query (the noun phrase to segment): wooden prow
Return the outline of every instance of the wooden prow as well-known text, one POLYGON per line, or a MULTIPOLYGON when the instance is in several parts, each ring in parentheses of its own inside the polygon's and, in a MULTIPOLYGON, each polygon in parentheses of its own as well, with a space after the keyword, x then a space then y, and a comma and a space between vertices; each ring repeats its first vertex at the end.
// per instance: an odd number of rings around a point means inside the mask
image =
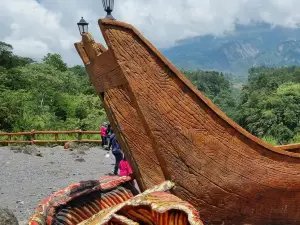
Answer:
MULTIPOLYGON (((173 193, 179 197, 193 204, 198 210, 203 221, 219 221, 228 224, 242 224, 246 223, 259 224, 300 224, 300 163, 299 154, 284 151, 265 143, 242 128, 230 119, 202 94, 168 61, 135 29, 130 25, 116 21, 103 19, 98 21, 108 47, 120 69, 120 75, 125 77, 126 89, 126 94, 131 107, 136 113, 132 120, 137 120, 139 125, 145 128, 153 146, 148 154, 155 153, 165 177, 175 182, 176 186, 173 193)), ((109 107, 118 106, 111 102, 109 107)), ((146 175, 140 170, 141 176, 146 175)), ((128 113, 126 119, 130 119, 128 113)), ((129 149, 133 153, 135 149, 129 149)))
POLYGON ((116 134, 122 149, 126 155, 135 173, 138 184, 142 191, 160 183, 165 180, 159 164, 149 139, 128 95, 128 86, 116 61, 115 61, 111 50, 106 50, 102 45, 95 42, 90 34, 83 34, 83 41, 75 44, 75 46, 86 68, 92 83, 104 104, 109 120, 116 134))
POLYGON ((283 151, 287 151, 296 153, 300 153, 300 144, 298 143, 294 143, 296 144, 292 144, 277 146, 275 146, 277 150, 278 149, 283 151))

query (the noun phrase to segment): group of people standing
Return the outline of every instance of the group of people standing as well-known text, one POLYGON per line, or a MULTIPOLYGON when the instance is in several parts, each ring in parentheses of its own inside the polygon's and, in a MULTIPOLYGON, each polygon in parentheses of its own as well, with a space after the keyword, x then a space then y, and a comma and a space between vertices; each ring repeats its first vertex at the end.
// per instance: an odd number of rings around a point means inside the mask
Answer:
POLYGON ((109 138, 111 134, 112 128, 111 130, 111 125, 105 122, 103 122, 101 127, 100 128, 101 139, 102 143, 102 147, 104 147, 104 146, 109 144, 109 138))
POLYGON ((102 143, 102 147, 107 146, 107 150, 112 150, 112 154, 114 155, 115 159, 115 164, 113 172, 114 175, 127 176, 132 175, 132 170, 124 154, 121 150, 121 148, 118 142, 115 134, 111 125, 104 122, 101 127, 100 130, 102 143), (118 173, 119 170, 119 175, 118 173))

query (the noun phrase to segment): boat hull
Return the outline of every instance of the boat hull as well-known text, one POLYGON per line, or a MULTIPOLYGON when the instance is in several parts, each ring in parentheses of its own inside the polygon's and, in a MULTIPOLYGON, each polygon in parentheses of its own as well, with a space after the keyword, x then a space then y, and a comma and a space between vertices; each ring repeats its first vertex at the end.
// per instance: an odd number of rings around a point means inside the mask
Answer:
POLYGON ((246 131, 232 121, 204 96, 169 62, 133 27, 124 23, 104 19, 99 21, 100 27, 107 44, 120 68, 128 86, 128 93, 137 114, 150 137, 152 145, 165 177, 175 182, 177 187, 172 191, 175 195, 191 203, 196 207, 204 221, 213 222, 225 222, 225 224, 242 224, 246 223, 259 224, 299 224, 300 220, 300 160, 298 154, 282 151, 263 142, 246 131))

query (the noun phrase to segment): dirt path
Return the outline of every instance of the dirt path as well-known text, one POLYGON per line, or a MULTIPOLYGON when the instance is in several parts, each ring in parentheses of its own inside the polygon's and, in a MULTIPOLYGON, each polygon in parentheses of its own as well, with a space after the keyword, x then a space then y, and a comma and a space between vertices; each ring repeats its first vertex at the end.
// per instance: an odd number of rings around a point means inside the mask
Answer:
POLYGON ((12 210, 17 217, 21 224, 28 220, 34 209, 41 200, 50 194, 75 182, 83 180, 96 179, 111 171, 113 167, 113 156, 105 158, 106 151, 100 148, 92 148, 83 152, 79 153, 75 151, 71 152, 65 150, 60 146, 52 148, 39 147, 42 157, 20 153, 16 153, 7 147, 0 147, 0 202, 2 207, 7 207, 12 210))

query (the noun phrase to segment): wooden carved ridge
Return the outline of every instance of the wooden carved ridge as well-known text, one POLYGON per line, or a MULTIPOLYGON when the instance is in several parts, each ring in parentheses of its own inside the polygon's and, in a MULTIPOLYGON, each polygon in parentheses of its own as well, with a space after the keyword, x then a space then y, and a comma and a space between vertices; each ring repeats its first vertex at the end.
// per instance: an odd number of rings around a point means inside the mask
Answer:
MULTIPOLYGON (((134 113, 134 120, 131 114, 117 111, 122 110, 117 99, 121 96, 115 96, 108 101, 111 115, 118 115, 113 120, 133 121, 134 124, 126 125, 134 130, 143 128, 143 136, 151 146, 148 150, 139 151, 154 156, 153 160, 163 173, 159 177, 174 181, 176 185, 172 193, 184 200, 190 202, 196 207, 204 221, 220 221, 226 224, 300 224, 300 181, 299 177, 300 165, 299 154, 291 153, 269 145, 249 133, 230 119, 199 91, 148 41, 132 26, 121 22, 103 19, 99 23, 104 38, 120 75, 124 80, 124 84, 106 91, 104 97, 111 91, 122 87, 128 103, 125 107, 129 107, 134 113)), ((132 156, 133 164, 137 158, 139 148, 134 149, 135 144, 142 143, 138 134, 137 143, 129 145, 129 138, 123 143, 128 143, 128 151, 132 156)), ((145 159, 136 162, 140 176, 145 178, 149 176, 149 170, 145 168, 145 159)), ((121 125, 121 132, 124 137, 129 137, 129 132, 121 125)))
POLYGON ((160 183, 165 180, 160 166, 153 150, 151 142, 137 113, 132 103, 127 82, 111 50, 106 48, 102 45, 95 42, 91 34, 85 33, 82 37, 82 41, 74 44, 78 53, 83 61, 92 83, 104 104, 105 109, 110 122, 117 136, 118 140, 132 167, 137 179, 139 187, 142 191, 160 183))

